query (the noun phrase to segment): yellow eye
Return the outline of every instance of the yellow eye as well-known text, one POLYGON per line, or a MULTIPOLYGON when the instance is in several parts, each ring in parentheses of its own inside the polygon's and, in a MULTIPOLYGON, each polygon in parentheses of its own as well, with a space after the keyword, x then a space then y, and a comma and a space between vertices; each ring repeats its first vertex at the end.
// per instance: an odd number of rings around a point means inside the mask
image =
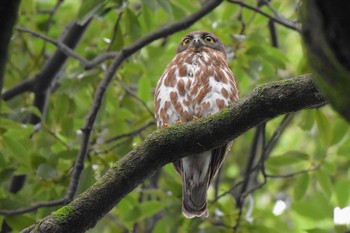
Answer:
POLYGON ((186 46, 190 41, 190 39, 189 38, 185 38, 182 43, 183 46, 186 46))
POLYGON ((203 39, 206 41, 212 43, 214 43, 214 39, 210 36, 207 36, 203 39))

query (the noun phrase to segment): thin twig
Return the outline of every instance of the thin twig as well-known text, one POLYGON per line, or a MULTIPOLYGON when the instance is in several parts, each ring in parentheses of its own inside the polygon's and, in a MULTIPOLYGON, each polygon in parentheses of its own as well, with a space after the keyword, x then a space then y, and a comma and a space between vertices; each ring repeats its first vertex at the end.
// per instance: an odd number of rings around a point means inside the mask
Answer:
POLYGON ((91 69, 105 61, 110 59, 114 59, 118 54, 117 52, 107 52, 100 55, 90 60, 87 59, 78 54, 73 50, 63 43, 58 40, 53 39, 45 35, 25 28, 19 27, 15 28, 21 32, 30 34, 33 36, 37 37, 54 45, 63 53, 67 56, 77 60, 81 63, 83 67, 87 70, 91 69))
POLYGON ((272 16, 260 9, 260 8, 252 6, 248 4, 243 1, 239 0, 227 0, 228 2, 240 5, 241 6, 254 11, 270 19, 271 20, 288 28, 294 30, 298 32, 301 32, 301 28, 299 24, 294 22, 290 21, 282 16, 283 15, 278 14, 274 16, 272 16))
POLYGON ((18 31, 31 34, 31 35, 42 39, 58 47, 59 50, 67 56, 76 59, 82 63, 83 64, 89 63, 88 62, 88 60, 76 53, 73 50, 63 43, 59 41, 53 39, 48 36, 45 35, 25 28, 20 27, 16 27, 16 28, 18 31))
POLYGON ((320 167, 322 166, 318 165, 314 167, 313 168, 301 170, 297 172, 283 175, 271 175, 266 173, 265 176, 269 178, 291 178, 298 175, 307 173, 315 171, 320 169, 320 167))
POLYGON ((40 208, 47 207, 52 207, 62 205, 69 203, 70 199, 69 201, 67 198, 63 198, 61 199, 50 201, 37 203, 37 204, 30 207, 17 209, 11 210, 0 210, 0 215, 16 215, 31 212, 35 211, 40 208))
POLYGON ((114 26, 112 37, 112 38, 108 47, 107 51, 110 51, 112 47, 115 42, 117 33, 118 31, 118 27, 122 17, 123 13, 122 11, 118 13, 118 16, 116 22, 114 26))
POLYGON ((120 80, 122 79, 118 79, 118 81, 121 86, 125 92, 141 104, 146 110, 150 115, 153 119, 154 118, 154 114, 153 112, 142 99, 141 99, 132 91, 120 80))
POLYGON ((68 150, 72 149, 71 148, 70 146, 59 137, 58 137, 56 133, 51 130, 50 129, 46 124, 41 124, 42 127, 55 139, 61 144, 68 150))
MULTIPOLYGON (((47 12, 49 15, 46 25, 47 23, 45 32, 47 36, 47 33, 48 35, 51 26, 53 22, 53 18, 55 14, 63 2, 63 0, 57 0, 56 4, 55 5, 52 9, 47 11, 47 12)), ((44 40, 44 44, 41 53, 43 57, 45 57, 46 49, 46 42, 48 42, 44 40)))
POLYGON ((285 115, 282 121, 278 127, 274 132, 272 136, 268 142, 265 149, 265 156, 268 157, 273 149, 277 144, 278 141, 282 135, 285 130, 290 124, 295 115, 294 113, 290 113, 285 115))
POLYGON ((249 184, 251 180, 251 176, 253 173, 254 167, 254 163, 256 163, 256 158, 257 158, 259 154, 263 154, 264 153, 265 143, 265 128, 266 124, 265 122, 256 127, 256 129, 255 136, 253 141, 251 153, 249 159, 247 163, 246 169, 244 177, 244 181, 241 186, 238 197, 236 197, 236 205, 239 211, 238 215, 236 219, 236 223, 234 227, 233 228, 234 232, 237 232, 239 228, 243 211, 243 207, 245 200, 245 194, 247 190, 249 184))
MULTIPOLYGON (((27 91, 42 93, 48 90, 67 60, 68 56, 59 49, 57 49, 53 55, 49 58, 40 72, 36 74, 34 78, 30 80, 25 80, 20 83, 2 94, 1 98, 5 100, 11 99, 27 91)), ((67 52, 68 51, 74 48, 79 41, 91 21, 89 21, 84 25, 79 25, 75 22, 70 23, 66 28, 61 34, 60 38, 60 43, 64 44, 64 46, 68 46, 67 52)), ((50 42, 56 43, 56 41, 46 36, 39 33, 33 32, 27 29, 23 29, 23 32, 34 33, 33 35, 41 36, 41 38, 49 39, 50 42)))
POLYGON ((155 121, 152 121, 143 126, 138 129, 135 130, 131 132, 119 135, 106 140, 105 142, 108 143, 110 143, 121 139, 127 137, 134 137, 151 126, 155 125, 155 121))

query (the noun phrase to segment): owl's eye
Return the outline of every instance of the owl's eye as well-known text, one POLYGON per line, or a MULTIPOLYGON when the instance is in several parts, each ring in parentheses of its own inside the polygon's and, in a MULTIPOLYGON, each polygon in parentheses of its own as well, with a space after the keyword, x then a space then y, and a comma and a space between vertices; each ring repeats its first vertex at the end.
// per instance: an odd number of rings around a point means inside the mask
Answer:
POLYGON ((187 46, 190 41, 190 39, 189 38, 185 38, 182 43, 183 46, 187 46))
POLYGON ((207 42, 214 43, 214 39, 210 36, 207 36, 203 39, 207 42))

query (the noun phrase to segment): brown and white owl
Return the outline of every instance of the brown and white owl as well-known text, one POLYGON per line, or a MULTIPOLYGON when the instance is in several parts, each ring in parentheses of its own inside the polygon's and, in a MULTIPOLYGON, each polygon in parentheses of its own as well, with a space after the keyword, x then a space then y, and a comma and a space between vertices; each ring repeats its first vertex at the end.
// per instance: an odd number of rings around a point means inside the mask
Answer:
MULTIPOLYGON (((159 80, 155 92, 155 115, 158 128, 162 128, 174 124, 183 123, 211 115, 221 111, 224 108, 238 100, 238 88, 236 80, 227 63, 227 57, 223 44, 216 36, 211 33, 203 31, 196 31, 188 34, 183 38, 177 49, 177 54, 167 66, 159 80)), ((185 217, 190 218, 203 216, 208 217, 207 202, 207 191, 214 177, 220 168, 227 153, 230 149, 232 142, 218 148, 198 154, 196 154, 183 158, 174 163, 175 170, 182 176, 182 211, 185 217)))

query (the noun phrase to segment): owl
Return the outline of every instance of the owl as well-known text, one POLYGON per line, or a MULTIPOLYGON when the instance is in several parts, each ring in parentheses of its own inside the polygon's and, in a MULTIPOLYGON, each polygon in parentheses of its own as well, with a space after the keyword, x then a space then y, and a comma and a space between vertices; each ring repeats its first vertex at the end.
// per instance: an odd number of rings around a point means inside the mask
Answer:
MULTIPOLYGON (((228 65, 225 49, 222 43, 216 36, 211 33, 203 31, 196 31, 188 34, 182 39, 177 49, 177 53, 168 65, 159 80, 156 87, 154 99, 155 107, 155 116, 158 128, 163 128, 173 124, 178 124, 187 122, 209 116, 218 112, 238 100, 238 88, 236 80, 228 65)), ((208 216, 207 203, 207 191, 213 179, 220 168, 227 153, 231 149, 232 142, 217 148, 198 154, 194 154, 176 161, 173 165, 182 178, 182 211, 184 216, 188 218, 208 216)))

